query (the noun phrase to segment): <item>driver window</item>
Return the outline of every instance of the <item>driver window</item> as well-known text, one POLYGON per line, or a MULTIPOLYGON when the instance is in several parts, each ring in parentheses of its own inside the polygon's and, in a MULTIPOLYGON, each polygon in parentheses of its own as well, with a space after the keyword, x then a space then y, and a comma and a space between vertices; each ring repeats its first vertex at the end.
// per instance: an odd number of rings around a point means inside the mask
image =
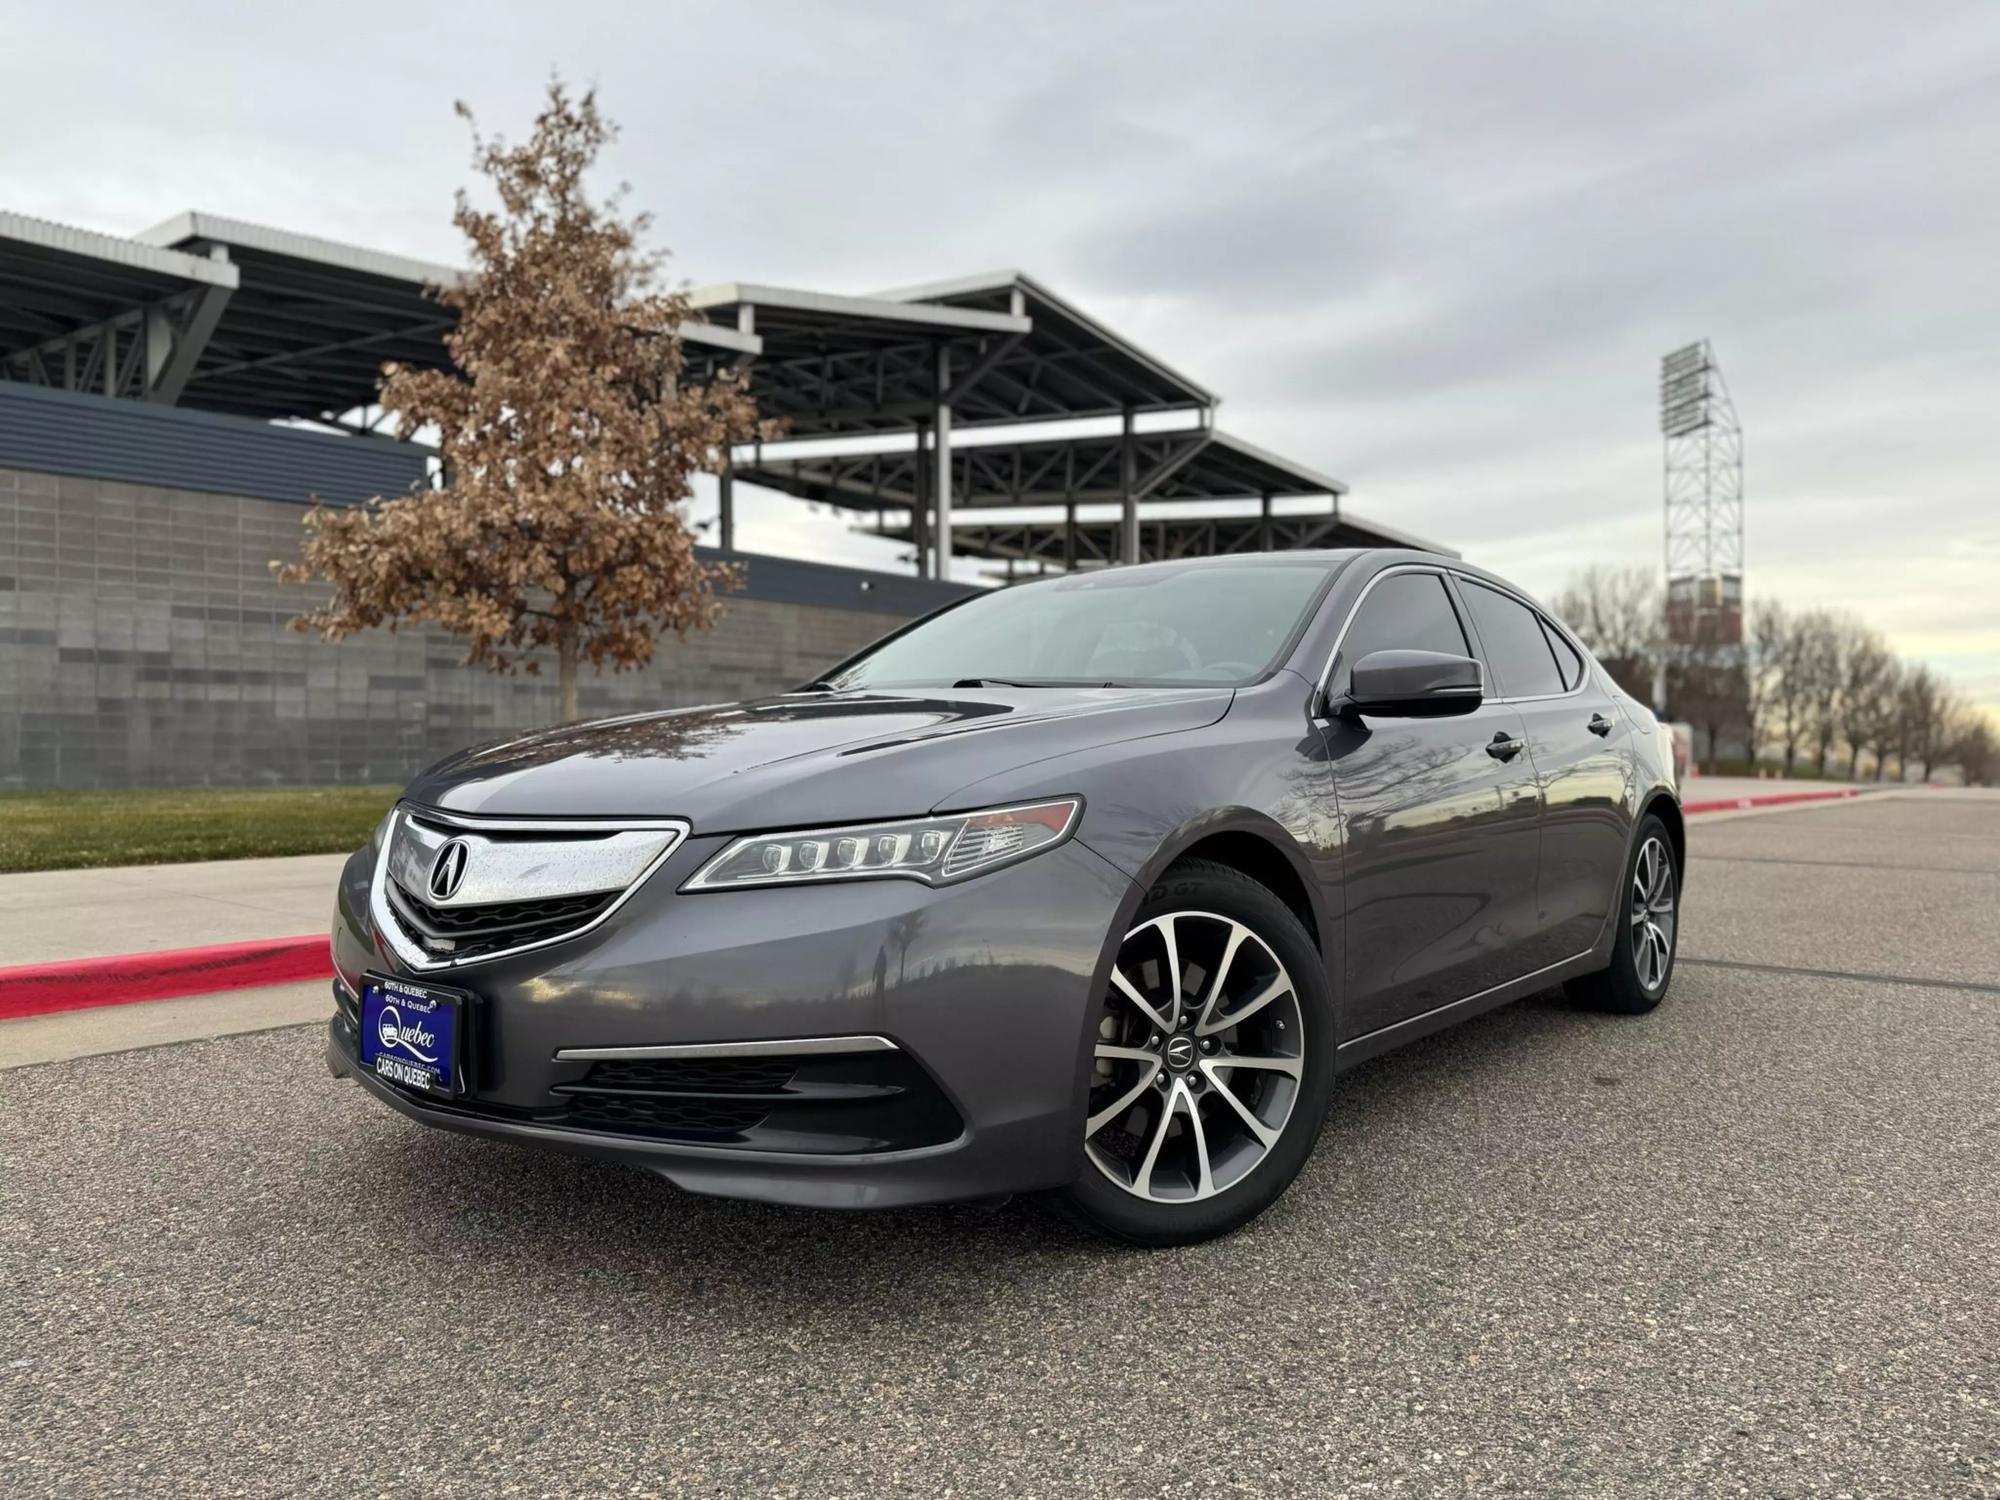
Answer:
POLYGON ((1402 572, 1383 576, 1369 590, 1342 643, 1333 685, 1337 693, 1347 690, 1353 664, 1378 650, 1424 650, 1460 656, 1473 655, 1442 576, 1428 572, 1402 572))

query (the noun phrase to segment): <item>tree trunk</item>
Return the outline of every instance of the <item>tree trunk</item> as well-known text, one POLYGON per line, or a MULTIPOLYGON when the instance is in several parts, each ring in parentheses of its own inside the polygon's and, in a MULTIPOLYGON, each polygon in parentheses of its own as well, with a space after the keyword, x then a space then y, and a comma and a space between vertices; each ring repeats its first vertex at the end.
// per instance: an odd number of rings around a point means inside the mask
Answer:
POLYGON ((1848 779, 1852 781, 1859 781, 1859 765, 1862 753, 1862 747, 1857 744, 1851 747, 1848 779))
POLYGON ((561 721, 565 723, 575 722, 580 716, 578 706, 578 643, 577 628, 574 623, 565 623, 559 628, 558 641, 559 680, 561 721))

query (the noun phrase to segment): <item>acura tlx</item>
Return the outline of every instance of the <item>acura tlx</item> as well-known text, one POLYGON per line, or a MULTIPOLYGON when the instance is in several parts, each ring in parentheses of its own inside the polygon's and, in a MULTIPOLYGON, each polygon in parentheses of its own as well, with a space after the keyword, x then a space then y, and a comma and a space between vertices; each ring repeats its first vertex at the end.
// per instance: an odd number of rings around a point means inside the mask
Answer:
POLYGON ((1557 983, 1606 1010, 1643 1014, 1666 995, 1674 963, 1684 840, 1668 734, 1546 609, 1483 569, 1415 550, 1273 553, 1073 574, 983 593, 903 627, 799 690, 756 701, 566 725, 463 752, 419 775, 343 873, 336 900, 330 1066, 409 1118, 454 1131, 624 1160, 698 1193, 853 1209, 1042 1192, 1099 1231, 1142 1245, 1184 1244, 1234 1230, 1276 1201, 1313 1151, 1339 1072, 1402 1043, 1557 983))

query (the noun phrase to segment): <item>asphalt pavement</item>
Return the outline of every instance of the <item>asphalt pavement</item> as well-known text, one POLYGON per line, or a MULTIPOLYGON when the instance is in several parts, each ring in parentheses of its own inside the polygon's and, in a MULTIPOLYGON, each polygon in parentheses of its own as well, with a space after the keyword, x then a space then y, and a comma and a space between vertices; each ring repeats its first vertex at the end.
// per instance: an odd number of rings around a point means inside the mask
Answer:
POLYGON ((2000 1493, 2000 798, 1940 793, 1763 816, 1694 828, 1680 970, 1668 1003, 1647 1019, 1605 1018, 1545 995, 1404 1050, 1345 1077, 1319 1151, 1284 1203, 1239 1236, 1192 1250, 1149 1254, 1094 1243, 1029 1205, 842 1217, 702 1201, 634 1172, 421 1130, 326 1076, 319 1027, 297 1027, 0 1071, 0 1493, 9 1496, 1151 1496, 1155 1495, 1950 1496, 2000 1493))

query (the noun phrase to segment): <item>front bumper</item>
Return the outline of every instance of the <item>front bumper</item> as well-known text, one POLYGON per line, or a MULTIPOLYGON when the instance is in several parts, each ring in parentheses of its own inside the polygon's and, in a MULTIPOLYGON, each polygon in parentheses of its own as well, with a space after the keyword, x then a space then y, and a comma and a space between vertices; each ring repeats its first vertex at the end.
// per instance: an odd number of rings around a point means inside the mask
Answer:
POLYGON ((938 890, 904 879, 683 894, 677 889, 724 841, 691 839, 601 928, 530 955, 421 974, 406 971, 372 930, 367 896, 373 858, 358 854, 343 874, 332 939, 336 966, 350 985, 369 969, 466 989, 478 998, 469 1034, 469 1094, 449 1101, 409 1094, 362 1072, 354 1027, 342 1009, 330 1025, 329 1063, 404 1115, 444 1129, 630 1162, 694 1192, 805 1205, 864 1209, 1050 1188, 1071 1179, 1079 1164, 1090 1024, 1120 913, 1137 898, 1129 879, 1075 840, 1016 866, 938 890), (544 1122, 591 1065, 557 1058, 561 1051, 859 1036, 884 1037, 920 1068, 955 1115, 957 1136, 905 1149, 866 1149, 885 1142, 793 1132, 751 1148, 544 1122))

